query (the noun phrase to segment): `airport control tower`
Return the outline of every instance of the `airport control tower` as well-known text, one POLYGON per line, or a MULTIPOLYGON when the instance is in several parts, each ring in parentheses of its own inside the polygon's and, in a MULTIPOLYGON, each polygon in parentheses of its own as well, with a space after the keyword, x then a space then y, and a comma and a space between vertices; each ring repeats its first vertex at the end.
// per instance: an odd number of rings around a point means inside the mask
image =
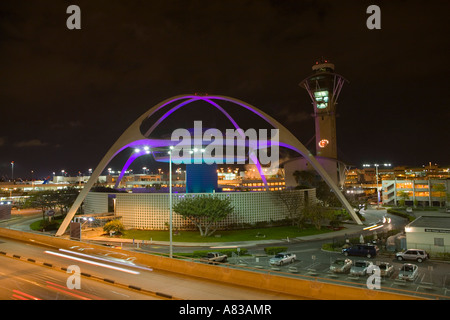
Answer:
MULTIPOLYGON (((340 75, 334 72, 334 64, 328 60, 323 58, 316 61, 312 67, 313 73, 299 84, 302 87, 307 91, 312 101, 314 111, 313 116, 315 120, 315 157, 319 163, 323 166, 332 180, 339 186, 343 186, 345 175, 346 165, 338 159, 337 152, 336 121, 336 106, 339 95, 343 85, 347 80, 340 75)), ((294 179, 292 173, 296 171, 309 171, 313 169, 305 158, 295 158, 286 162, 284 166, 286 173, 286 186, 295 186, 298 184, 294 179)))
POLYGON ((347 80, 340 75, 334 72, 334 64, 328 60, 323 58, 316 61, 312 68, 313 74, 301 82, 300 86, 305 88, 311 98, 314 109, 314 114, 316 130, 316 156, 334 159, 337 159, 336 121, 336 108, 337 100, 341 91, 342 87, 347 80))

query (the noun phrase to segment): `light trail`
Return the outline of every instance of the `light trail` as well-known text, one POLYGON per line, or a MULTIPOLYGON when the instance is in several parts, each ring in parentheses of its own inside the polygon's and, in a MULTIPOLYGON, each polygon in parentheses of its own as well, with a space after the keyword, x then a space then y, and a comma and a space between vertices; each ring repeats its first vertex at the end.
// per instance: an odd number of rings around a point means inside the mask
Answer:
POLYGON ((60 251, 77 255, 82 256, 88 258, 115 263, 124 265, 131 266, 137 268, 143 269, 149 271, 154 271, 152 270, 154 269, 141 266, 138 266, 134 264, 131 262, 125 263, 127 262, 117 261, 113 261, 110 259, 103 258, 98 256, 94 256, 78 252, 76 252, 64 249, 59 249, 59 251, 60 251))
POLYGON ((33 300, 42 300, 31 295, 25 293, 16 289, 12 291, 16 294, 13 294, 13 295, 14 298, 18 298, 24 300, 29 300, 26 298, 29 298, 33 300), (17 294, 19 295, 16 295, 17 294), (20 296, 21 295, 23 296, 20 296))
POLYGON ((50 251, 45 251, 45 253, 73 260, 86 263, 89 264, 107 268, 132 274, 139 274, 139 272, 132 270, 127 269, 114 266, 89 260, 81 258, 70 256, 68 255, 50 251))

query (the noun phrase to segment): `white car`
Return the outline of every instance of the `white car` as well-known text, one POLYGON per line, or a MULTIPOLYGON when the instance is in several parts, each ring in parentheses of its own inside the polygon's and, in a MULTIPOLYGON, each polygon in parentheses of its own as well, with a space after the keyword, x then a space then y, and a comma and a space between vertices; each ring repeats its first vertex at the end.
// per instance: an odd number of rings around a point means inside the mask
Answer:
POLYGON ((357 260, 352 266, 350 270, 350 275, 360 276, 364 276, 367 275, 367 271, 369 267, 369 266, 373 265, 373 263, 369 261, 367 261, 357 260))
POLYGON ((269 261, 271 265, 276 265, 280 266, 289 263, 293 263, 296 259, 296 255, 292 253, 282 252, 277 254, 272 258, 269 261))
POLYGON ((330 271, 334 272, 335 273, 345 273, 349 272, 352 265, 352 260, 348 259, 338 258, 330 265, 330 271))
POLYGON ((416 261, 420 263, 429 258, 429 257, 428 253, 424 250, 420 249, 408 249, 408 250, 401 252, 396 253, 396 259, 400 261, 405 260, 412 260, 416 261))
POLYGON ((418 274, 418 266, 414 264, 402 264, 404 265, 400 268, 398 278, 404 280, 413 281, 417 278, 418 274))
POLYGON ((387 262, 381 262, 378 266, 380 270, 380 275, 383 277, 390 277, 394 272, 394 266, 391 264, 387 262))

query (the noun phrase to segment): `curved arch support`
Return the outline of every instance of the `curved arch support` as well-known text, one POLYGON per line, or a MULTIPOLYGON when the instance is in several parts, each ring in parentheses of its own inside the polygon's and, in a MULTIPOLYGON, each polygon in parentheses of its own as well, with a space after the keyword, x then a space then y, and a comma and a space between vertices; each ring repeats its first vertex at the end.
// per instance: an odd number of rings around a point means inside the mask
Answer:
MULTIPOLYGON (((111 160, 119 153, 128 147, 144 144, 150 141, 140 133, 140 126, 142 121, 166 105, 181 99, 186 98, 186 95, 180 95, 164 100, 155 106, 142 115, 130 126, 124 132, 107 152, 95 169, 88 181, 80 192, 55 235, 58 236, 62 236, 68 228, 70 222, 85 199, 88 193, 111 160)), ((189 97, 195 97, 194 95, 189 97)))
MULTIPOLYGON (((162 108, 169 104, 182 99, 192 99, 180 103, 174 108, 178 108, 191 102, 198 100, 204 100, 214 105, 213 100, 221 100, 231 102, 249 110, 263 119, 275 128, 279 130, 279 145, 295 151, 304 157, 314 168, 333 191, 356 223, 362 225, 361 221, 342 193, 325 170, 306 148, 293 134, 277 121, 273 118, 259 109, 238 99, 225 96, 196 96, 191 94, 189 95, 179 95, 165 100, 154 106, 141 116, 130 126, 125 131, 108 151, 98 165, 76 199, 57 232, 55 236, 61 236, 66 230, 70 222, 86 197, 90 190, 110 161, 120 152, 126 148, 146 144, 151 144, 152 140, 141 134, 140 126, 144 120, 162 108)), ((174 111, 165 114, 160 122, 174 111)), ((157 126, 156 122, 148 132, 150 132, 157 126)), ((228 115, 231 122, 236 123, 226 112, 223 114, 228 115)))

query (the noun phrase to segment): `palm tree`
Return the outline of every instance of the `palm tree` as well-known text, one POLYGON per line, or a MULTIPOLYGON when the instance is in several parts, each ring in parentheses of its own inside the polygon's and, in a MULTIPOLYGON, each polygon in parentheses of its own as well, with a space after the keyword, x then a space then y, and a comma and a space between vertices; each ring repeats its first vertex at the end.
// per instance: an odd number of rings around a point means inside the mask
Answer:
POLYGON ((400 199, 399 202, 400 206, 405 206, 405 201, 408 200, 409 200, 409 192, 405 191, 400 191, 397 193, 397 197, 400 199))

